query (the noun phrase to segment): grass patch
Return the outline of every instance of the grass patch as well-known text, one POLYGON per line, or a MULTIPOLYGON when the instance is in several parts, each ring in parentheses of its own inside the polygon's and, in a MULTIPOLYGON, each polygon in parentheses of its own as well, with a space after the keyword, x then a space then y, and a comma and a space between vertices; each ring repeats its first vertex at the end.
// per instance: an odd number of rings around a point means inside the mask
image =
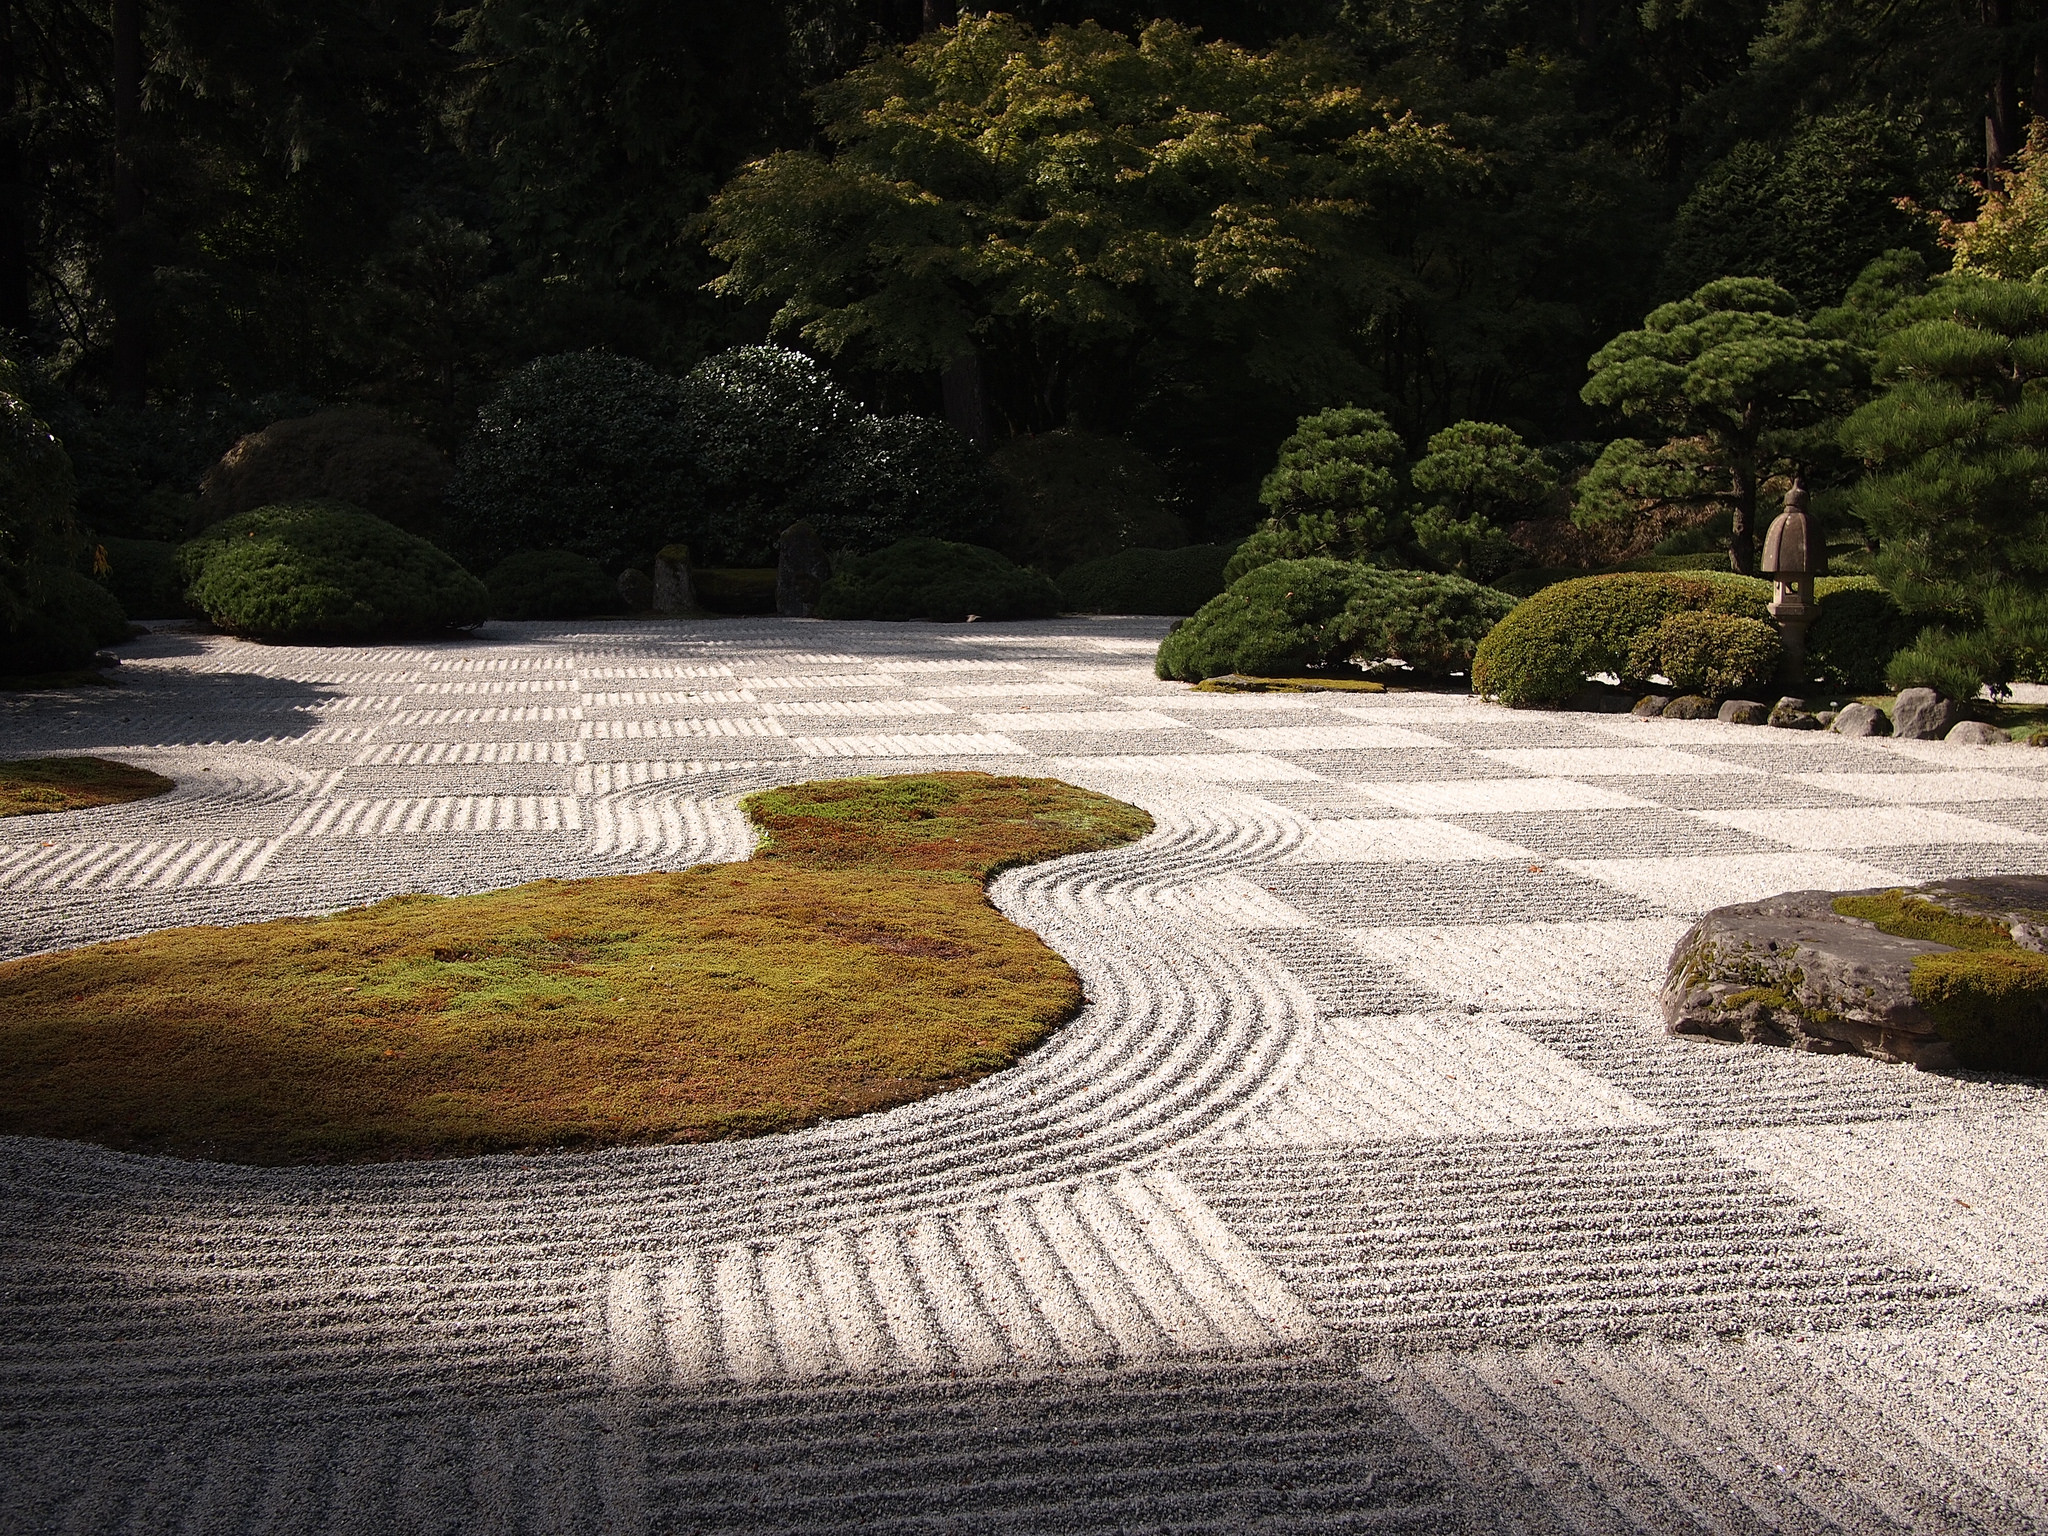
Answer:
POLYGON ((0 763, 0 818, 83 809, 153 797, 174 788, 173 780, 137 767, 91 757, 48 757, 0 763))
POLYGON ((753 861, 686 871, 533 884, 465 898, 406 896, 320 918, 180 929, 0 965, 0 1133, 66 1137, 124 1149, 261 1164, 365 1161, 748 1136, 897 1104, 959 1086, 1012 1063, 1080 1008, 1079 978, 1051 949, 989 905, 981 882, 1002 868, 1129 842, 1152 828, 1142 810, 1055 781, 957 773, 816 783, 754 795, 745 806, 767 836, 753 861))
POLYGON ((1347 677, 1305 678, 1252 677, 1239 674, 1228 674, 1207 679, 1193 685, 1197 691, 1236 693, 1294 693, 1339 692, 1382 693, 1388 690, 1382 682, 1347 677))

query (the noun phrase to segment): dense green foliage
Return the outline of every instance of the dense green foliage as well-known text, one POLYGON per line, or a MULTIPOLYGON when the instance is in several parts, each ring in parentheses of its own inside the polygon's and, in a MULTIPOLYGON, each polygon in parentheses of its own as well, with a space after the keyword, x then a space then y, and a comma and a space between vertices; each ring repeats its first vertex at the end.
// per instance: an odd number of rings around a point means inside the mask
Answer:
POLYGON ((501 561, 483 577, 489 596, 490 617, 511 620, 572 619, 619 612, 624 606, 617 585, 597 563, 569 550, 526 551, 501 561))
POLYGON ((1809 679, 1849 693, 1879 692, 1884 690, 1887 668, 1894 654, 1911 644, 1920 627, 1872 577, 1824 578, 1815 585, 1819 610, 1807 633, 1809 679))
POLYGON ((201 514, 208 522, 263 506, 318 500, 343 502, 412 531, 425 533, 440 521, 451 471, 445 458, 431 445, 403 430, 380 411, 344 407, 277 422, 239 439, 201 480, 201 514))
POLYGON ((1224 570, 1236 547, 1228 544, 1205 544, 1169 550, 1131 549, 1070 567, 1057 580, 1068 611, 1090 613, 1190 615, 1225 589, 1224 570))
POLYGON ((1015 565, 993 550, 931 538, 917 537, 903 540, 880 551, 841 562, 823 589, 815 614, 822 619, 854 619, 963 621, 971 616, 989 620, 1051 617, 1062 606, 1058 589, 1042 575, 1015 565))
POLYGON ((1777 677, 1785 659, 1778 631, 1768 622, 1733 614, 1685 609, 1666 616, 1657 627, 1640 633, 1630 645, 1624 674, 1638 679, 1661 675, 1681 693, 1720 698, 1767 689, 1777 677))
MULTIPOLYGON (((964 435, 943 421, 912 415, 885 417, 863 414, 847 425, 825 453, 794 504, 775 518, 777 537, 797 512, 810 522, 830 548, 869 552, 905 537, 928 536, 974 543, 987 542, 999 516, 1001 484, 985 458, 964 435)), ((773 541, 762 553, 772 559, 773 541)))
POLYGON ((1413 516, 1414 540, 1439 568, 1486 582, 1524 560, 1505 533, 1507 525, 1538 514, 1558 483, 1554 470, 1511 429, 1494 423, 1463 421, 1446 428, 1430 438, 1427 453, 1410 468, 1410 482, 1423 504, 1413 516))
POLYGON ((1464 669, 1481 639, 1514 606, 1511 597, 1457 577, 1418 571, 1383 569, 1324 557, 1273 561, 1253 569, 1168 634, 1154 665, 1159 677, 1191 681, 1234 673, 1258 676, 1292 675, 1304 668, 1354 661, 1367 666, 1392 661, 1433 676, 1464 669))
POLYGON ((1984 682, 2003 683, 2017 675, 2024 655, 2048 654, 2048 504, 2040 490, 2048 475, 2048 287, 1960 273, 1938 280, 1894 309, 1879 347, 1877 373, 1883 391, 1843 423, 1840 440, 1873 471, 1851 489, 1847 504, 1877 539, 1874 574, 1905 611, 1931 625, 1915 645, 1895 656, 1886 677, 1894 687, 1929 685, 1952 697, 1969 698, 1984 682))
POLYGON ((214 524, 180 550, 181 569, 188 582, 188 602, 214 624, 233 633, 276 641, 353 642, 440 633, 474 626, 485 619, 491 602, 485 585, 432 545, 384 521, 337 504, 305 503, 255 509, 214 524))
POLYGON ((1619 463, 1604 458, 1597 492, 1582 490, 1577 515, 1595 522, 1626 515, 1633 500, 1662 499, 1725 504, 1732 514, 1731 564, 1744 575, 1754 570, 1757 500, 1763 472, 1783 456, 1799 457, 1799 429, 1812 427, 1841 405, 1861 377, 1861 356, 1849 342, 1813 333, 1789 292, 1766 278, 1720 278, 1650 313, 1641 329, 1616 336, 1591 359, 1583 399, 1633 421, 1656 425, 1670 434, 1670 445, 1658 454, 1612 446, 1635 460, 1635 474, 1656 471, 1677 483, 1646 486, 1630 480, 1619 463))
POLYGON ((1397 508, 1402 442, 1381 413, 1343 406, 1304 417, 1281 446, 1276 464, 1261 486, 1260 498, 1270 519, 1243 543, 1227 571, 1232 580, 1266 562, 1310 557, 1361 560, 1382 556, 1403 529, 1397 508))
POLYGON ((98 648, 120 642, 127 634, 127 621, 119 602, 100 584, 65 567, 30 562, 22 572, 22 594, 19 622, 11 631, 0 633, 0 675, 17 676, 77 670, 89 666, 98 648))
POLYGON ((1167 479, 1152 459, 1123 441, 1103 435, 1064 429, 1012 439, 993 454, 990 463, 1000 483, 1001 516, 993 542, 1010 559, 1048 573, 1125 549, 1174 547, 1186 541, 1184 528, 1170 507, 1167 479))
POLYGON ((1521 602, 1479 645, 1472 667, 1472 689, 1515 706, 1554 706, 1577 694, 1590 673, 1609 672, 1639 681, 1644 674, 1631 670, 1638 640, 1679 612, 1709 612, 1763 620, 1771 589, 1768 583, 1732 576, 1716 580, 1703 574, 1621 573, 1555 583, 1521 602))
POLYGON ((461 458, 449 497, 457 546, 476 563, 492 563, 522 549, 566 548, 614 569, 661 546, 699 499, 697 467, 682 420, 683 392, 679 382, 637 361, 599 353, 577 353, 539 359, 517 373, 482 411, 461 458))
POLYGON ((163 618, 180 616, 186 612, 184 597, 185 582, 179 568, 178 547, 167 541, 134 540, 108 537, 99 544, 107 566, 100 578, 126 613, 137 618, 163 618))

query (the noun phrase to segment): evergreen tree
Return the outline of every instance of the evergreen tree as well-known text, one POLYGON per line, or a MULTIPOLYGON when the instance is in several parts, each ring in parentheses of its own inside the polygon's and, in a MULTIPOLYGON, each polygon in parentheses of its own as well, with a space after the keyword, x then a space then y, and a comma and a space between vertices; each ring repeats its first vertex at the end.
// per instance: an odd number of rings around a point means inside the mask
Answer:
POLYGON ((1894 686, 1931 685, 1954 697, 1972 697, 1982 682, 2007 682, 2027 657, 2048 656, 2048 286, 1959 274, 1934 280, 1925 293, 1904 301, 1879 349, 1876 371, 1883 392, 1844 421, 1839 437, 1870 471, 1850 492, 1849 504, 1879 541, 1874 573, 1903 609, 1934 621, 1917 645, 1895 658, 1889 677, 1894 686))
POLYGON ((1316 557, 1356 560, 1379 559, 1401 536, 1399 467, 1404 456, 1402 441, 1380 412, 1348 406, 1328 409, 1302 418, 1279 452, 1277 463, 1262 483, 1260 499, 1270 515, 1225 566, 1228 581, 1274 560, 1316 557))
POLYGON ((1519 554, 1504 532, 1507 524, 1534 515, 1556 487, 1556 473, 1512 429, 1494 423, 1463 420, 1431 437, 1426 455, 1412 466, 1409 480, 1420 497, 1431 502, 1414 513, 1413 530, 1416 544, 1441 569, 1481 581, 1490 580, 1515 564, 1519 554))
MULTIPOLYGON (((1764 471, 1775 463, 1797 460, 1804 445, 1799 435, 1841 409, 1862 375, 1862 357, 1851 343, 1816 334, 1798 314, 1795 299, 1778 284, 1759 278, 1724 278, 1705 284, 1689 298, 1662 306, 1647 316, 1642 329, 1617 336, 1592 357, 1582 398, 1631 419, 1663 428, 1675 439, 1694 439, 1703 450, 1695 468, 1732 515, 1730 559, 1733 570, 1749 575, 1754 570, 1757 494, 1764 471)), ((1580 501, 1581 520, 1601 516, 1601 503, 1580 501)))

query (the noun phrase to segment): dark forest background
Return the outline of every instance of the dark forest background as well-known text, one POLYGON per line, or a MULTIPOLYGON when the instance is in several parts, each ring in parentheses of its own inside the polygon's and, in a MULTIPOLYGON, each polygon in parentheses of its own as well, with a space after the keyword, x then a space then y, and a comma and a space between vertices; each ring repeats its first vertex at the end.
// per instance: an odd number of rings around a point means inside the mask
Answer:
MULTIPOLYGON (((0 348, 32 369, 38 402, 79 466, 82 514, 106 533, 177 537, 171 505, 239 433, 325 403, 373 404, 452 452, 499 381, 534 357, 600 347, 679 374, 718 349, 771 336, 779 303, 725 286, 709 209, 743 168, 779 150, 835 151, 833 83, 958 19, 932 0, 792 0, 680 6, 664 0, 485 0, 464 9, 406 0, 0 0, 0 348)), ((1131 36, 1160 19, 1254 51, 1303 47, 1383 118, 1433 126, 1455 163, 1389 182, 1370 210, 1374 301, 1338 326, 1312 305, 1266 313, 1261 341, 1315 343, 1315 365, 1235 366, 1236 349, 1147 322, 1061 355, 1054 389, 1035 340, 990 325, 970 378, 899 349, 805 345, 870 409, 950 416, 986 440, 1069 425, 1124 435, 1167 468, 1197 533, 1242 533, 1259 514, 1252 492, 1299 415, 1344 400, 1383 411, 1413 449, 1454 420, 1485 418, 1553 446, 1600 434, 1580 396, 1589 355, 1656 305, 1727 274, 1773 277, 1811 309, 1834 303, 1870 257, 1904 245, 1939 255, 1929 211, 1972 209, 1969 182, 2016 153, 2035 105, 2048 103, 2048 20, 2021 0, 1183 0, 1139 4, 1019 3, 1006 10, 1033 30, 1090 22, 1131 36)))

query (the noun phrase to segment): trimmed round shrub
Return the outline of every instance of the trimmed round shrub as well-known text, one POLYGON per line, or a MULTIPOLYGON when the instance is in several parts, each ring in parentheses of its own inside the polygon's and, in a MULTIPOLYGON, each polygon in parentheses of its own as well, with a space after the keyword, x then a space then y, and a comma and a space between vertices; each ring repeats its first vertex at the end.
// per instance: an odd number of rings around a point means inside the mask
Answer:
POLYGON ((1765 617, 1772 584, 1744 576, 1701 572, 1696 574, 1626 573, 1580 578, 1548 586, 1518 604, 1479 645, 1472 666, 1473 691, 1515 706, 1558 705, 1579 691, 1589 674, 1606 671, 1633 678, 1631 654, 1637 638, 1661 625, 1671 614, 1686 611, 1709 611, 1760 620, 1765 617))
POLYGON ((414 532, 422 531, 439 523, 452 469, 438 449, 406 432, 379 410, 347 406, 273 423, 236 441, 201 480, 201 513, 209 521, 261 507, 309 501, 342 502, 414 532))
POLYGON ((1001 482, 1001 524, 993 543, 1010 559, 1046 572, 1062 570, 1130 548, 1175 548, 1186 542, 1185 527, 1170 507, 1167 477, 1148 457, 1119 438, 1069 429, 1013 439, 996 450, 988 461, 1001 482))
POLYGON ((127 619, 118 601, 99 583, 74 571, 49 564, 31 563, 22 572, 25 601, 16 627, 0 634, 0 674, 19 675, 79 670, 90 666, 96 649, 122 641, 128 635, 127 619))
POLYGON ((107 570, 100 579, 127 614, 143 617, 173 617, 188 612, 184 597, 185 583, 179 571, 178 545, 165 541, 115 538, 110 537, 99 541, 107 559, 107 570))
POLYGON ((990 620, 1048 617, 1060 611, 1060 591, 1041 574, 1021 568, 990 549, 929 538, 910 538, 875 553, 845 561, 823 588, 816 611, 818 618, 962 621, 971 615, 990 620))
POLYGON ((1304 668, 1356 660, 1366 665, 1397 660, 1423 673, 1438 674, 1464 669, 1480 641, 1515 605, 1506 595, 1456 576, 1405 570, 1391 570, 1324 558, 1272 562, 1248 573, 1170 632, 1160 647, 1154 668, 1160 677, 1191 682, 1235 672, 1253 676, 1287 676, 1304 668))
POLYGON ((1913 643, 1923 621, 1907 616, 1871 576, 1822 578, 1816 583, 1817 615, 1808 631, 1808 668, 1810 677, 1846 692, 1877 692, 1883 688, 1887 666, 1893 656, 1913 643))
POLYGON ((620 612, 625 607, 617 586, 597 563, 567 550, 524 551, 499 562, 483 579, 489 593, 490 617, 512 620, 572 619, 620 612))
POLYGON ((1627 675, 1644 678, 1659 672, 1684 693, 1719 698, 1750 692, 1768 685, 1779 672, 1784 660, 1780 635, 1772 624, 1730 614, 1688 610, 1669 614, 1658 626, 1639 635, 1631 647, 1627 675))
MULTIPOLYGON (((789 348, 761 345, 732 348, 703 360, 679 387, 704 488, 699 514, 679 527, 706 562, 745 568, 773 563, 780 532, 798 517, 819 515, 804 503, 825 464, 839 454, 842 436, 863 417, 860 408, 813 358, 789 348)), ((873 480, 887 479, 886 467, 870 465, 873 480)))
POLYGON ((700 606, 711 612, 755 615, 776 613, 779 567, 762 567, 714 567, 693 569, 692 576, 694 594, 700 606))
POLYGON ((1223 569, 1237 547, 1233 544, 1204 544, 1169 550, 1139 549, 1126 550, 1070 568, 1057 579, 1068 610, 1077 612, 1146 615, 1190 615, 1225 589, 1223 569))
MULTIPOLYGON (((871 552, 907 537, 931 537, 978 544, 989 536, 999 512, 1000 485, 981 452, 970 440, 946 422, 908 415, 892 417, 861 416, 841 430, 797 497, 801 517, 810 520, 828 547, 857 554, 871 552)), ((776 536, 798 517, 777 515, 776 536)))
POLYGON ((280 641, 345 642, 431 634, 476 626, 487 616, 491 600, 486 586, 435 546, 381 519, 336 504, 302 503, 255 509, 213 525, 180 549, 180 568, 188 582, 187 601, 216 626, 237 634, 280 641))
POLYGON ((525 549, 563 548, 617 570, 688 531, 698 515, 700 491, 683 409, 682 383, 637 361, 595 352, 543 357, 516 372, 482 411, 461 456, 448 496, 454 545, 478 565, 491 565, 525 549))

